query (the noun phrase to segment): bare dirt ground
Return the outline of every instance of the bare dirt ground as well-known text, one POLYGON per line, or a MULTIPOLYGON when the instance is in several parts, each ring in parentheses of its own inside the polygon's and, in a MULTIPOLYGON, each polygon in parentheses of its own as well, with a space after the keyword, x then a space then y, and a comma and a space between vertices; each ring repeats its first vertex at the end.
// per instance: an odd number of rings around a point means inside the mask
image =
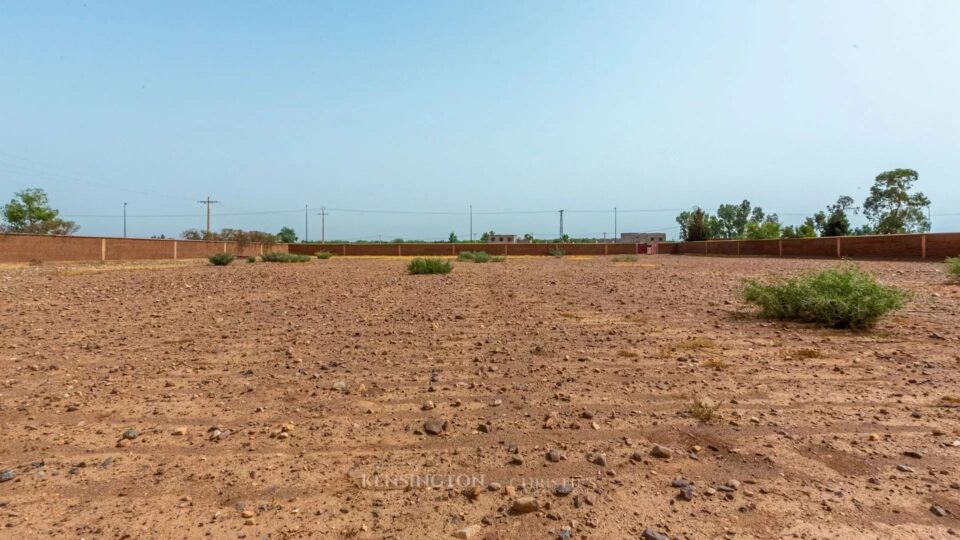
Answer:
POLYGON ((737 296, 743 277, 832 266, 839 262, 651 256, 631 264, 602 259, 517 258, 502 264, 457 263, 449 276, 406 276, 400 259, 336 259, 299 264, 244 264, 216 268, 202 263, 12 267, 0 269, 0 476, 0 537, 9 538, 320 538, 409 539, 465 537, 478 539, 629 538, 726 538, 948 538, 960 529, 960 286, 947 284, 940 263, 860 263, 883 280, 916 293, 911 303, 868 334, 761 320, 737 296), (717 417, 705 423, 690 413, 698 403, 715 404, 717 417))

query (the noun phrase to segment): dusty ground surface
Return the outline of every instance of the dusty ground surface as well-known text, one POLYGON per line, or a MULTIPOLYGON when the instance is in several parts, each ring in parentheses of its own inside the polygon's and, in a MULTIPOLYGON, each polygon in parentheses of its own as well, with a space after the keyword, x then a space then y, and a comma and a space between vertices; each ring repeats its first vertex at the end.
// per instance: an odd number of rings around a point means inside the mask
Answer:
POLYGON ((477 539, 638 538, 647 529, 675 538, 946 538, 960 528, 960 286, 946 284, 941 264, 862 262, 885 282, 914 291, 914 301, 867 334, 756 319, 738 297, 739 282, 746 276, 830 266, 837 262, 653 256, 634 264, 606 259, 511 259, 502 264, 459 264, 446 276, 406 276, 400 259, 335 259, 304 264, 237 264, 223 268, 198 264, 8 267, 0 272, 0 466, 15 477, 0 483, 0 537, 449 539, 458 533, 477 539), (719 418, 707 423, 691 416, 691 405, 705 398, 715 402, 719 418), (669 449, 668 460, 650 454, 655 444, 669 449))

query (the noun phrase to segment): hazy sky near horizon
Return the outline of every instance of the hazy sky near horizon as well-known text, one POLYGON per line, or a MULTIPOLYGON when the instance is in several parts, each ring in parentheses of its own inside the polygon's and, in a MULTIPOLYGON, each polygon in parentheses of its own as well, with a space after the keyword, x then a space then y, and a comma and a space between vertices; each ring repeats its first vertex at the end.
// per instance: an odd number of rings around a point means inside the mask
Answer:
POLYGON ((468 237, 468 205, 475 208, 474 230, 556 235, 559 208, 567 209, 565 231, 573 235, 613 234, 613 207, 619 207, 619 231, 664 231, 675 237, 677 210, 699 205, 707 209, 746 198, 792 225, 847 193, 861 203, 877 173, 901 166, 919 171, 919 188, 931 198, 934 230, 960 230, 960 39, 960 1, 944 1, 486 2, 16 2, 0 0, 0 196, 5 202, 19 189, 42 186, 65 216, 81 224, 81 234, 121 235, 122 202, 128 202, 130 236, 176 235, 184 229, 204 227, 202 197, 215 197, 214 226, 272 231, 289 224, 303 237, 303 205, 310 205, 310 238, 320 238, 319 206, 328 206, 326 238, 365 239, 468 237), (437 214, 359 213, 350 209, 437 214))

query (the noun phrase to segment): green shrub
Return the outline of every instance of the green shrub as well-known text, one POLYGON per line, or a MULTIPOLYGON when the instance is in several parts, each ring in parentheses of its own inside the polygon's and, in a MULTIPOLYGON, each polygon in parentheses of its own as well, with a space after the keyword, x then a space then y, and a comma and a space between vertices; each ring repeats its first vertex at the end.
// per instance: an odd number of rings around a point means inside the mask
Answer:
POLYGON ((224 252, 220 252, 209 256, 208 259, 211 264, 221 266, 225 266, 231 264, 235 260, 235 256, 229 253, 224 252))
POLYGON ((563 249, 557 248, 551 248, 548 252, 549 255, 558 258, 565 256, 565 252, 563 249))
POLYGON ((450 262, 439 258, 414 258, 408 265, 408 272, 411 274, 445 274, 452 271, 452 266, 450 262))
POLYGON ((637 262, 638 260, 637 255, 619 255, 621 256, 616 256, 612 258, 612 262, 637 262))
POLYGON ((960 280, 960 257, 955 257, 946 259, 947 273, 950 278, 954 280, 960 280))
POLYGON ((507 258, 504 256, 490 256, 487 252, 481 251, 472 252, 470 251, 463 251, 458 254, 457 259, 459 261, 471 261, 476 263, 499 262, 504 262, 507 258))
POLYGON ((288 263, 292 263, 307 262, 311 260, 310 256, 281 252, 269 252, 261 255, 261 260, 265 262, 288 263))
POLYGON ((332 258, 335 255, 331 252, 325 251, 320 251, 314 254, 319 259, 324 260, 332 258))
POLYGON ((253 264, 251 263, 256 263, 257 259, 257 257, 255 256, 250 256, 248 257, 247 258, 247 262, 253 264))
POLYGON ((901 307, 907 295, 899 290, 881 285, 872 275, 853 265, 790 278, 779 277, 768 283, 752 280, 748 281, 744 291, 745 301, 759 306, 763 315, 771 318, 823 324, 830 327, 862 329, 871 327, 883 314, 901 307))

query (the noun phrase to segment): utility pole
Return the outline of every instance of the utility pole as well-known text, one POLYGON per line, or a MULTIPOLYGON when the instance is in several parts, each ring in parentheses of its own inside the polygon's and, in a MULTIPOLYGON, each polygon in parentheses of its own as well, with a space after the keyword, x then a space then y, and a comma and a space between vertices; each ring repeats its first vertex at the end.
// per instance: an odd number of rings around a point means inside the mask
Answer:
POLYGON ((472 205, 470 205, 470 242, 472 243, 474 239, 473 226, 473 216, 472 205))
POLYGON ((213 200, 208 196, 206 200, 197 201, 201 204, 206 204, 206 237, 210 238, 211 234, 211 204, 218 204, 221 202, 213 200))
POLYGON ((559 226, 559 241, 562 242, 564 234, 563 229, 563 217, 565 210, 561 209, 562 210, 559 210, 560 221, 559 226))
POLYGON ((123 202, 123 237, 126 238, 127 236, 127 215, 126 211, 128 202, 123 202))
POLYGON ((618 212, 617 207, 614 207, 614 232, 613 239, 615 242, 618 238, 618 229, 617 224, 618 212))
POLYGON ((308 205, 305 205, 305 230, 304 243, 307 243, 309 239, 309 226, 308 213, 309 209, 308 205))
POLYGON ((321 217, 321 243, 325 243, 325 216, 329 214, 325 210, 325 206, 321 206, 321 212, 317 214, 321 217))

